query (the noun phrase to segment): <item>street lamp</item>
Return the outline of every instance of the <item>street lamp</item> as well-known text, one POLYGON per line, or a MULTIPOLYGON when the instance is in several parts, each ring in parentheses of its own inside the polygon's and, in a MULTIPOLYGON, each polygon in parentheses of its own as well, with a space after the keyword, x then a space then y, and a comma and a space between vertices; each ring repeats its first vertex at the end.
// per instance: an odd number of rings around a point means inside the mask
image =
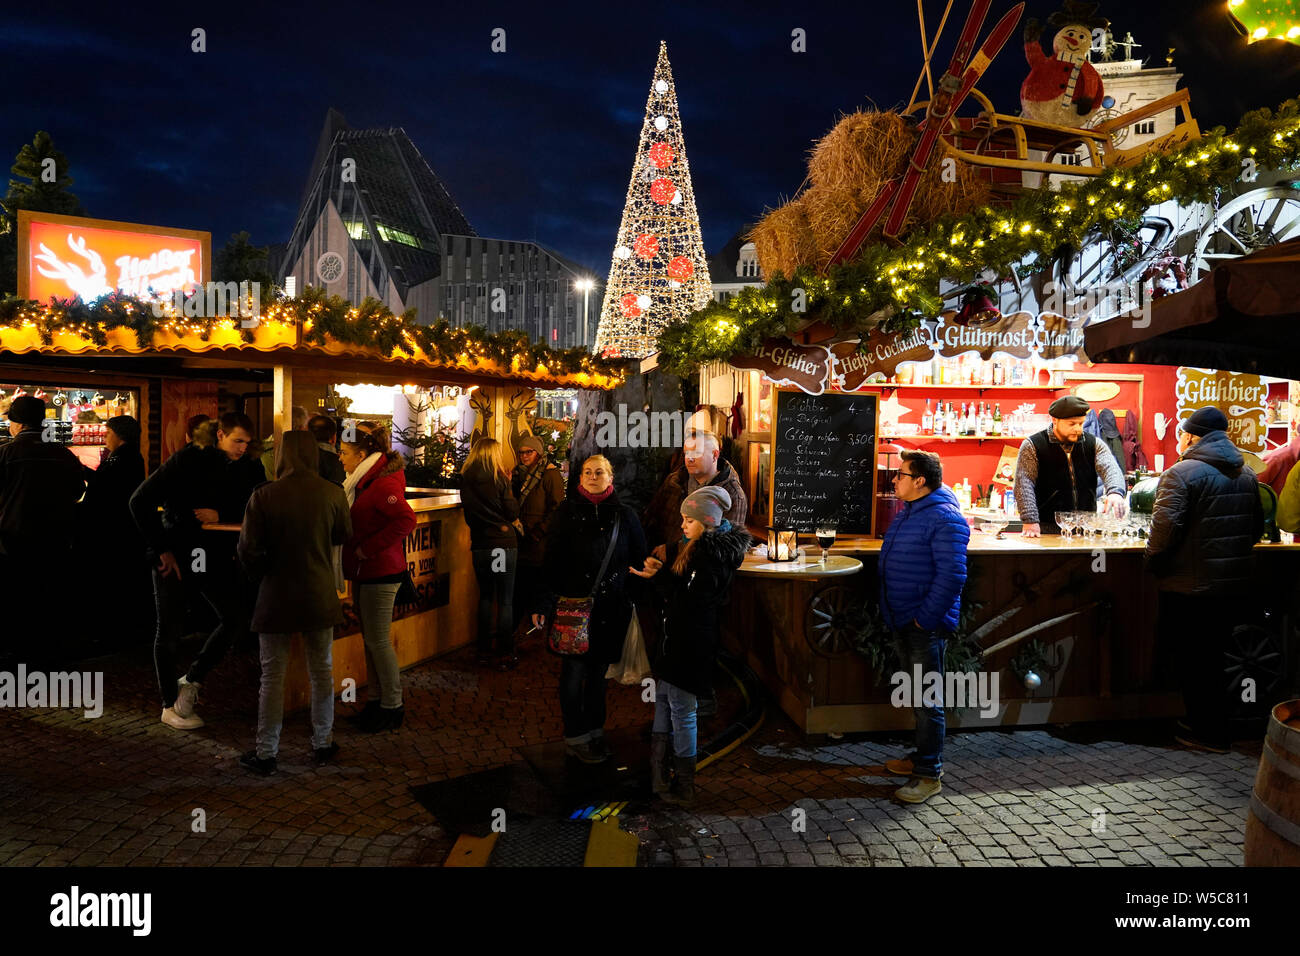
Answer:
POLYGON ((588 299, 590 290, 594 287, 594 282, 590 279, 580 279, 575 281, 575 288, 582 290, 584 294, 583 317, 583 333, 582 342, 584 347, 588 347, 588 299))

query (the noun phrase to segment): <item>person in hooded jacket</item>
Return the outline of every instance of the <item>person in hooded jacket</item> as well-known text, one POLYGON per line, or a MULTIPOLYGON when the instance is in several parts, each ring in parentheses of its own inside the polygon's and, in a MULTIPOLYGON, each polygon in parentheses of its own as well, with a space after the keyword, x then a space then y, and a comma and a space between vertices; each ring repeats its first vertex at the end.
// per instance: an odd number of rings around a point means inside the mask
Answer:
MULTIPOLYGON (((919 664, 922 674, 943 674, 946 641, 959 624, 962 591, 967 575, 967 550, 971 533, 954 493, 943 483, 940 456, 927 451, 904 451, 894 482, 895 495, 905 503, 904 510, 891 521, 881 546, 878 565, 881 587, 881 607, 885 623, 893 632, 909 676, 919 664)), ((941 791, 942 757, 945 728, 944 702, 929 707, 922 704, 922 687, 912 687, 913 711, 916 724, 915 749, 910 757, 885 762, 890 773, 909 777, 909 782, 895 793, 904 802, 919 803, 941 791)))
POLYGON ((590 647, 587 653, 562 658, 560 695, 567 752, 586 763, 601 763, 611 755, 604 736, 606 677, 607 668, 621 657, 633 608, 627 588, 630 567, 642 567, 647 553, 645 538, 635 511, 621 501, 615 488, 612 464, 604 456, 596 455, 584 460, 577 480, 570 480, 566 500, 556 509, 548 531, 544 553, 555 557, 547 563, 546 594, 533 616, 534 625, 540 627, 554 615, 558 597, 585 597, 595 592, 589 624, 590 647), (596 580, 614 534, 614 546, 603 576, 596 580))
POLYGON ((1145 552, 1146 566, 1156 577, 1159 590, 1158 625, 1163 646, 1178 648, 1179 673, 1187 717, 1179 723, 1175 738, 1186 747, 1225 754, 1231 745, 1227 696, 1223 687, 1224 655, 1235 622, 1233 614, 1254 590, 1254 546, 1263 534, 1264 520, 1256 475, 1227 435, 1228 419, 1217 407, 1200 408, 1181 424, 1178 445, 1180 459, 1161 475, 1153 508, 1152 528, 1145 552))
POLYGON ((352 532, 342 550, 342 573, 355 584, 354 596, 361 623, 369 680, 366 705, 355 721, 365 733, 399 728, 405 718, 399 666, 390 633, 396 596, 408 571, 403 541, 416 526, 416 518, 405 496, 404 456, 386 448, 386 437, 382 431, 366 433, 358 429, 353 440, 340 443, 340 458, 346 473, 343 490, 350 507, 352 532))
POLYGON ((663 639, 659 645, 653 670, 655 678, 655 711, 651 751, 652 790, 667 802, 688 806, 693 805, 697 736, 697 697, 711 689, 714 657, 719 641, 719 608, 726 603, 732 580, 753 540, 745 529, 733 527, 723 516, 733 503, 726 489, 708 485, 687 496, 680 506, 682 539, 669 545, 665 562, 648 555, 642 569, 630 568, 634 575, 652 580, 661 597, 663 639), (670 739, 675 778, 670 785, 668 761, 670 739))
POLYGON ((329 762, 339 750, 333 739, 334 711, 332 653, 335 627, 344 620, 335 585, 333 549, 347 541, 352 531, 349 510, 343 490, 319 474, 317 441, 307 432, 285 432, 276 448, 275 481, 262 486, 251 495, 244 517, 237 549, 241 563, 258 588, 250 629, 259 634, 261 671, 256 747, 239 758, 242 766, 263 776, 275 771, 283 719, 284 678, 293 633, 302 633, 310 679, 313 758, 318 765, 329 762))

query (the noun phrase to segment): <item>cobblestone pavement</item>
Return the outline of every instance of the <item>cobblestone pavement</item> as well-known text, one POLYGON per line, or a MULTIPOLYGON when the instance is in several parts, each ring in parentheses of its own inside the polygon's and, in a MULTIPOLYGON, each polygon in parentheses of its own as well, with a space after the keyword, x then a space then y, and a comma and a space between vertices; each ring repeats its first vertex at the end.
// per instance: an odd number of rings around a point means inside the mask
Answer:
MULTIPOLYGON (((407 720, 400 732, 365 736, 338 721, 339 762, 319 770, 310 766, 307 716, 291 716, 282 736, 279 773, 263 780, 239 767, 237 756, 251 747, 256 715, 257 662, 247 650, 230 656, 205 687, 199 710, 209 726, 188 735, 162 726, 146 649, 81 666, 105 670, 105 715, 88 721, 77 711, 0 709, 0 863, 11 865, 440 865, 454 840, 411 795, 409 787, 519 762, 518 748, 560 739, 558 661, 532 645, 518 670, 504 675, 475 668, 467 650, 405 673, 407 720), (194 830, 201 809, 207 832, 194 830)), ((1240 866, 1244 821, 1259 749, 1218 756, 1193 753, 1155 742, 1075 741, 1045 730, 964 733, 949 737, 943 792, 921 806, 908 808, 889 799, 900 780, 884 775, 883 760, 903 753, 903 739, 878 736, 810 747, 780 714, 772 712, 758 734, 699 774, 700 800, 691 812, 634 802, 619 820, 641 839, 645 865, 971 865, 1127 865, 1240 866), (806 811, 806 830, 794 827, 795 809, 806 811)), ((610 730, 645 727, 650 713, 637 688, 609 686, 610 730)))

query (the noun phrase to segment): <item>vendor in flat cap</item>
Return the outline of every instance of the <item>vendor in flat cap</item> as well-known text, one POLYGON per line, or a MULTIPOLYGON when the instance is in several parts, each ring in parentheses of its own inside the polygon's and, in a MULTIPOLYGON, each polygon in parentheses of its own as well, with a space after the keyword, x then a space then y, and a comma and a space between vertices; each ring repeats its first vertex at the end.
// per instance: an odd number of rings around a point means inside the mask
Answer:
POLYGON ((1076 396, 1065 396, 1054 401, 1048 410, 1053 420, 1050 427, 1031 436, 1023 442, 1018 455, 1014 490, 1025 537, 1037 537, 1041 533, 1060 533, 1054 518, 1058 511, 1096 511, 1098 478, 1105 486, 1103 510, 1123 512, 1126 492, 1125 475, 1106 445, 1084 431, 1083 426, 1090 407, 1088 402, 1076 396))

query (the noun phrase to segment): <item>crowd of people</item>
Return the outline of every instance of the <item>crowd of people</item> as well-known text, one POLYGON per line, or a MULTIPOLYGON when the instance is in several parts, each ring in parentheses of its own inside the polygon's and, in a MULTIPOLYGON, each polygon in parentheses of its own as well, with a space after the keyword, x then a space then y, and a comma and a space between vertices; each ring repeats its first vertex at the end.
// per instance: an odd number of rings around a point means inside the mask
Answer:
MULTIPOLYGON (((181 732, 199 729, 198 694, 234 643, 256 633, 262 662, 257 736, 240 763, 260 775, 277 769, 290 634, 302 634, 310 679, 313 759, 322 764, 336 756, 331 645, 344 616, 338 595, 351 580, 365 648, 369 681, 365 703, 351 719, 365 733, 401 728, 404 715, 402 680, 390 631, 395 607, 409 575, 403 544, 417 522, 405 496, 405 461, 376 422, 359 422, 341 435, 334 419, 295 408, 290 429, 266 452, 257 451, 252 420, 240 412, 190 419, 187 444, 145 478, 138 421, 126 415, 109 420, 106 454, 96 470, 85 468, 65 446, 43 438, 44 401, 23 395, 8 410, 12 441, 0 449, 0 574, 17 596, 7 654, 39 665, 59 658, 60 610, 41 600, 36 569, 88 543, 117 560, 123 582, 147 568, 153 592, 151 621, 120 602, 109 625, 122 635, 151 627, 162 723, 181 732), (215 625, 184 670, 177 651, 195 608, 207 609, 215 625)), ((475 442, 462 468, 461 496, 478 590, 477 662, 506 671, 518 665, 517 643, 531 634, 580 633, 582 642, 563 651, 558 688, 567 753, 586 764, 606 761, 606 673, 622 656, 630 632, 640 631, 652 652, 655 687, 650 773, 654 792, 672 803, 693 802, 698 719, 709 714, 721 619, 734 575, 751 545, 744 487, 714 434, 693 430, 648 506, 640 514, 619 496, 612 463, 599 453, 575 463, 568 481, 532 435, 520 439, 509 470, 505 447, 489 437, 475 442)), ((1145 559, 1159 590, 1159 629, 1177 647, 1187 715, 1176 735, 1183 744, 1223 753, 1231 741, 1221 680, 1222 658, 1238 597, 1248 591, 1264 519, 1256 477, 1232 444, 1223 412, 1205 407, 1179 425, 1179 460, 1160 478, 1145 559)), ((904 507, 888 527, 879 556, 879 607, 906 666, 942 673, 946 644, 959 623, 970 529, 935 453, 905 450, 893 486, 904 507)), ((1124 508, 1124 475, 1106 444, 1083 430, 1088 404, 1071 395, 1051 405, 1052 424, 1022 445, 1014 488, 1027 537, 1053 530, 1056 511, 1124 508)), ((945 725, 943 700, 916 703, 915 750, 887 767, 908 780, 898 798, 919 804, 941 790, 945 725)), ((1278 525, 1300 532, 1300 467, 1291 462, 1288 475, 1269 475, 1283 486, 1278 525)))

